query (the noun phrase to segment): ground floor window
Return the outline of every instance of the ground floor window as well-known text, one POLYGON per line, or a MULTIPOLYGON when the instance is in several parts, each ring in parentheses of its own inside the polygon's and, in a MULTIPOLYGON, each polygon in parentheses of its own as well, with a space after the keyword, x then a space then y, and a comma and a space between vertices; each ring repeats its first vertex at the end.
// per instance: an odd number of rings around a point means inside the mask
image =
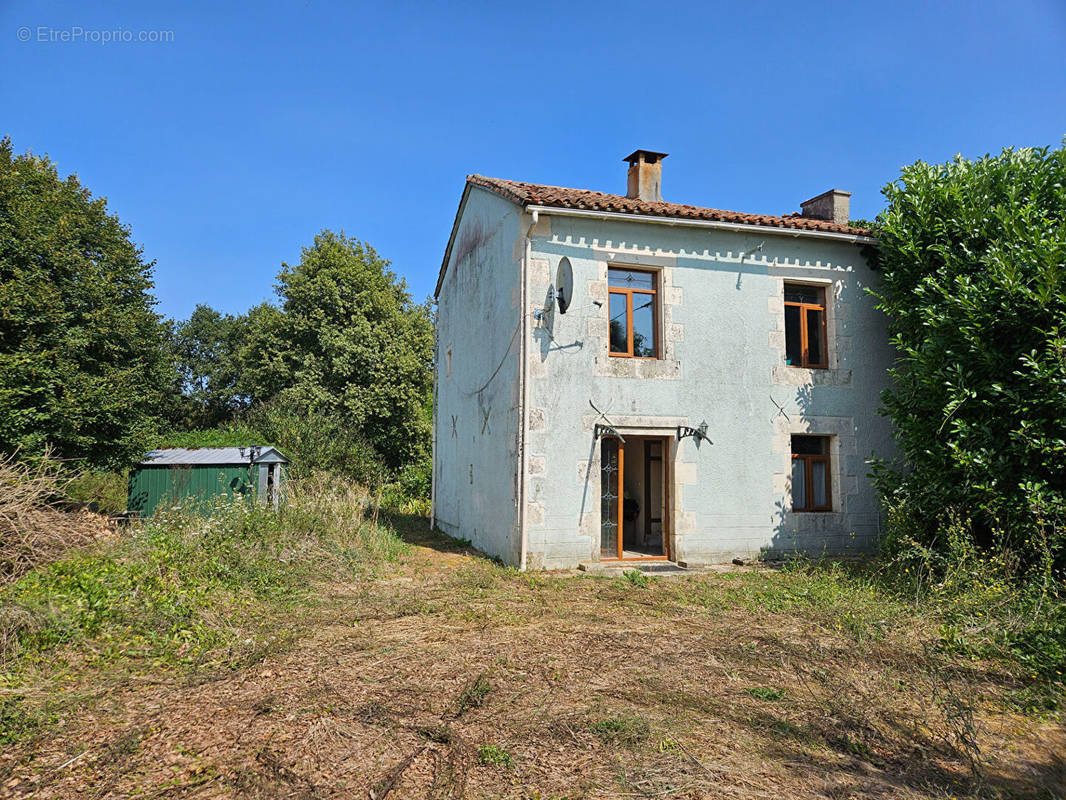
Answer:
POLYGON ((798 512, 831 511, 829 436, 793 435, 791 439, 792 465, 792 510, 798 512))

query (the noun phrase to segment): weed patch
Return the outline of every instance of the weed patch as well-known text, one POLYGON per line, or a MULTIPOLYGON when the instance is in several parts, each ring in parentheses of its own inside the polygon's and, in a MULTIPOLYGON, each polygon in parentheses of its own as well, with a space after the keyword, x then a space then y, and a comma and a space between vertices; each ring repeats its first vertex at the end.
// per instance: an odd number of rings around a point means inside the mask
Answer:
POLYGON ((509 769, 513 766, 513 757, 507 750, 494 744, 487 744, 480 747, 478 751, 478 760, 480 764, 502 768, 509 769))
POLYGON ((631 714, 610 717, 593 722, 590 726, 591 731, 602 743, 629 746, 637 744, 648 738, 651 732, 651 725, 645 717, 631 714))
POLYGON ((441 724, 432 726, 420 726, 416 730, 419 736, 429 741, 440 744, 448 744, 452 743, 454 736, 452 731, 447 725, 441 724))
POLYGON ((492 688, 486 676, 483 672, 477 676, 460 694, 457 700, 456 717, 461 716, 471 709, 481 707, 492 688))
POLYGON ((38 709, 34 709, 21 697, 0 695, 0 744, 9 745, 36 731, 44 721, 43 715, 38 709))

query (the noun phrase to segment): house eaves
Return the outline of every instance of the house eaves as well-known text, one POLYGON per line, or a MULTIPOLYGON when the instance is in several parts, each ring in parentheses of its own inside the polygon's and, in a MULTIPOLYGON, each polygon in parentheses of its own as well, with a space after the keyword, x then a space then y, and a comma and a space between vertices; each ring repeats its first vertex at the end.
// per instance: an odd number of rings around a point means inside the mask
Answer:
POLYGON ((631 222, 811 238, 874 246, 878 243, 871 230, 846 226, 793 214, 779 216, 744 213, 689 205, 647 201, 599 192, 519 182, 469 174, 449 237, 433 297, 439 297, 454 243, 471 188, 476 187, 497 195, 521 207, 527 212, 536 211, 540 214, 622 222, 631 222))
POLYGON ((828 231, 778 227, 765 225, 698 219, 643 215, 624 212, 611 212, 582 209, 571 209, 537 205, 528 205, 524 209, 529 213, 536 211, 541 214, 549 215, 587 218, 626 222, 635 222, 673 226, 696 227, 795 237, 806 237, 828 239, 850 243, 876 245, 879 241, 874 237, 867 235, 828 231))

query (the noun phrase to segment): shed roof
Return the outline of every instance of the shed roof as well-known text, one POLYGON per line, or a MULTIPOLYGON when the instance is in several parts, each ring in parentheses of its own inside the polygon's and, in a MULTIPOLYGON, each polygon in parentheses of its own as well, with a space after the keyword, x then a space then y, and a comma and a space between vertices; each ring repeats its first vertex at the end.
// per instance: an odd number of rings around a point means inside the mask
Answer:
POLYGON ((242 465, 254 463, 288 463, 289 459, 274 447, 261 447, 257 458, 252 459, 252 445, 241 447, 170 448, 153 450, 145 455, 139 465, 242 465))

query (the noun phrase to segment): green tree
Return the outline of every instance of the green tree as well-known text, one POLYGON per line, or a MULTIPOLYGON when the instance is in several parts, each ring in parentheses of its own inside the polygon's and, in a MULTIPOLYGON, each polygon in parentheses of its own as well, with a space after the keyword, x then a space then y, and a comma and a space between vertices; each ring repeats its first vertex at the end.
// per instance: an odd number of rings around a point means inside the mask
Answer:
POLYGON ((276 306, 265 302, 250 309, 246 316, 246 332, 239 355, 240 373, 238 380, 238 389, 255 406, 271 400, 292 383, 294 369, 292 365, 293 351, 284 312, 276 306))
POLYGON ((224 314, 205 305, 198 305, 188 319, 174 324, 172 335, 172 348, 183 393, 188 401, 186 428, 210 428, 233 416, 248 404, 239 389, 240 367, 239 355, 244 342, 247 325, 247 317, 224 314))
POLYGON ((423 404, 430 388, 433 335, 429 305, 413 303, 405 283, 369 245, 335 232, 323 231, 303 253, 299 265, 283 264, 276 287, 282 307, 263 306, 249 312, 249 333, 242 351, 242 390, 258 402, 273 397, 285 407, 310 413, 335 413, 363 434, 391 468, 425 455, 430 430, 423 404))
POLYGON ((900 470, 882 465, 876 476, 891 505, 907 509, 907 534, 940 551, 947 549, 948 519, 968 519, 974 543, 982 547, 1005 546, 1028 563, 1057 558, 1062 566, 1066 491, 1066 149, 1010 149, 973 161, 958 157, 942 166, 916 162, 883 190, 889 205, 879 218, 879 307, 886 312, 899 357, 892 372, 894 385, 883 397, 906 462, 900 470))
POLYGON ((163 325, 153 310, 151 264, 143 262, 141 250, 131 242, 129 229, 107 211, 105 198, 94 198, 73 175, 61 181, 52 161, 29 154, 15 156, 9 137, 0 141, 0 450, 34 455, 50 444, 60 456, 103 466, 118 466, 141 448, 155 426, 157 414, 173 384, 163 325))

